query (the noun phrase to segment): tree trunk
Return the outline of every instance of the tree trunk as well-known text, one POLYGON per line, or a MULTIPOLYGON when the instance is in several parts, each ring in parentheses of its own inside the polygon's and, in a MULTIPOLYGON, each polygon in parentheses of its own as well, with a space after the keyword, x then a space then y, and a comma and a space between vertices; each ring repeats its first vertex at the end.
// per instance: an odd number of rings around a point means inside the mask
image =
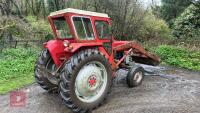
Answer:
POLYGON ((46 17, 46 10, 45 7, 46 9, 45 5, 45 1, 43 0, 42 1, 43 13, 43 17, 45 21, 46 17))
POLYGON ((12 0, 10 0, 11 2, 15 7, 17 11, 18 16, 22 17, 21 16, 21 12, 20 9, 16 3, 12 0))
POLYGON ((31 8, 33 15, 37 15, 36 14, 34 6, 34 2, 35 1, 31 0, 31 8))

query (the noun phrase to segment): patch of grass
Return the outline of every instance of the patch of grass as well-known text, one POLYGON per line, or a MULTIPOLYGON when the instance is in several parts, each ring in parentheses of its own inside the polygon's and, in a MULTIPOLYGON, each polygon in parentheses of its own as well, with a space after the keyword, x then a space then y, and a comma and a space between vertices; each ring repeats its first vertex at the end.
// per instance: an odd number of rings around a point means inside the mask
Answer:
POLYGON ((166 45, 162 45, 155 49, 156 54, 160 56, 163 62, 167 64, 177 66, 183 68, 194 70, 200 70, 200 52, 195 51, 191 51, 187 49, 173 46, 166 45))
POLYGON ((34 79, 33 76, 33 72, 35 60, 37 56, 38 51, 35 49, 30 49, 18 48, 16 49, 6 49, 1 52, 3 53, 0 53, 0 94, 5 94, 5 93, 23 86, 28 84, 32 83, 34 79))

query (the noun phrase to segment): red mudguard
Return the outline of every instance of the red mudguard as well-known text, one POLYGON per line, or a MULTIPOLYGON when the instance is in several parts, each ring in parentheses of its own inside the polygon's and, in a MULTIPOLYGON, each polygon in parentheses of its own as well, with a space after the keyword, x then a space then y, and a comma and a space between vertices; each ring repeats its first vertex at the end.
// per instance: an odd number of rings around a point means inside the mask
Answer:
POLYGON ((65 46, 64 48, 63 41, 61 40, 50 40, 52 41, 48 41, 48 42, 44 44, 44 47, 48 49, 49 53, 50 53, 53 60, 57 67, 58 66, 62 63, 61 62, 60 58, 66 57, 65 56, 65 50, 64 52, 65 46))

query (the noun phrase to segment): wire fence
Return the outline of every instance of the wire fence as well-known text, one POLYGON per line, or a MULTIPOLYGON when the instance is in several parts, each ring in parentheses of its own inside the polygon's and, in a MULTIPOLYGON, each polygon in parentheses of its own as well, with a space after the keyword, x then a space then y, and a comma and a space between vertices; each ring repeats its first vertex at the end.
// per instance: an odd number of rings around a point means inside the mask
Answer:
POLYGON ((13 40, 11 41, 0 41, 0 53, 3 49, 8 48, 13 48, 22 47, 26 48, 31 47, 42 47, 42 46, 45 41, 46 40, 13 40))

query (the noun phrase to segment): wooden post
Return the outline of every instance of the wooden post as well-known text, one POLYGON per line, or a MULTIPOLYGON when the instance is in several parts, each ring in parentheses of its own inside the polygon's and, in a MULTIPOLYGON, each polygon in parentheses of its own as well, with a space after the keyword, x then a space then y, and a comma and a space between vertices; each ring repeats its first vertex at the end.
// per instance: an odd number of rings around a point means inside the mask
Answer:
POLYGON ((25 48, 29 47, 28 46, 28 41, 26 41, 25 48))
POLYGON ((1 46, 0 51, 1 53, 4 47, 4 41, 1 41, 2 46, 1 46))
POLYGON ((15 42, 15 50, 17 46, 17 39, 15 42))

